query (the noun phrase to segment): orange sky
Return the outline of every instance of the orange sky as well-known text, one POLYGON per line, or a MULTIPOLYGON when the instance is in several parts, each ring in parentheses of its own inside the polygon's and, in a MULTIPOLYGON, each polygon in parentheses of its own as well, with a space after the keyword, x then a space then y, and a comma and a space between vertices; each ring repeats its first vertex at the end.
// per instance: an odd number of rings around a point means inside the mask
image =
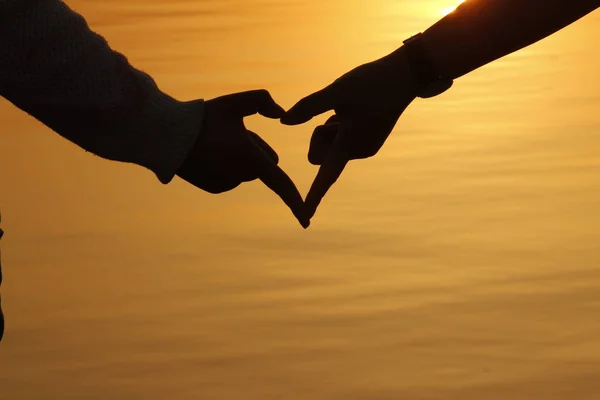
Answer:
MULTIPOLYGON (((304 232, 274 195, 258 183, 247 184, 230 193, 214 197, 177 180, 165 187, 143 168, 106 161, 85 153, 4 101, 0 102, 0 206, 2 210, 4 271, 3 306, 11 319, 6 340, 0 347, 0 389, 11 398, 81 398, 92 392, 104 398, 167 398, 177 390, 181 398, 264 398, 270 393, 309 398, 324 392, 328 399, 345 398, 344 387, 369 399, 374 393, 431 394, 431 399, 480 399, 492 387, 514 399, 553 398, 560 384, 582 394, 588 386, 598 390, 598 261, 600 257, 600 80, 600 54, 594 41, 600 34, 600 16, 597 12, 551 38, 464 77, 445 95, 411 105, 377 158, 352 164, 322 204, 310 230, 304 232)), ((267 1, 77 1, 70 1, 115 48, 127 54, 133 64, 154 75, 160 87, 179 99, 208 98, 231 92, 266 87, 285 108, 353 67, 394 50, 402 40, 432 24, 454 2, 438 0, 267 1)), ((247 122, 279 151, 281 163, 305 194, 317 170, 305 161, 309 134, 325 116, 300 127, 281 127, 277 122, 251 118, 247 122)))

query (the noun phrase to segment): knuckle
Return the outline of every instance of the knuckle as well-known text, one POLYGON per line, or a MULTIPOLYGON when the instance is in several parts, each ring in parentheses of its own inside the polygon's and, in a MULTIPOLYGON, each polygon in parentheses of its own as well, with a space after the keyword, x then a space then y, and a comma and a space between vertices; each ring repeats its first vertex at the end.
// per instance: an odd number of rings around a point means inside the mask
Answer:
POLYGON ((262 99, 266 99, 271 98, 270 92, 266 89, 258 89, 254 92, 256 96, 262 99))

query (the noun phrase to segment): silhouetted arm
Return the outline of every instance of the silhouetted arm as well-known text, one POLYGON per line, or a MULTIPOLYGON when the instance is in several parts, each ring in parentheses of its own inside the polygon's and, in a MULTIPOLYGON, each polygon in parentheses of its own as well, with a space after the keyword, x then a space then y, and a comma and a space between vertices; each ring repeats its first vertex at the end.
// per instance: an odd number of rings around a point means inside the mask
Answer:
MULTIPOLYGON (((410 53, 405 45, 395 51, 377 60, 357 67, 341 76, 328 86, 303 98, 291 108, 281 120, 283 124, 294 125, 303 123, 320 114, 333 110, 336 114, 314 130, 308 154, 310 162, 321 166, 306 198, 306 205, 311 218, 324 196, 341 175, 348 161, 373 157, 384 144, 402 114, 424 89, 409 61, 410 53)), ((563 28, 599 7, 600 0, 468 0, 455 11, 425 31, 422 36, 425 48, 439 75, 455 79, 475 69, 535 42, 563 28)))
POLYGON ((0 0, 0 96, 4 97, 64 137, 90 152, 107 159, 138 164, 152 170, 164 184, 169 182, 184 162, 201 130, 203 115, 203 101, 180 102, 162 92, 150 76, 132 67, 124 56, 112 50, 104 39, 90 30, 84 19, 59 0, 0 0))
POLYGON ((275 151, 257 135, 246 130, 242 118, 258 113, 269 118, 280 118, 284 112, 265 89, 224 96, 207 101, 180 102, 161 91, 150 76, 132 67, 124 56, 112 50, 104 39, 90 30, 85 20, 59 0, 0 0, 0 96, 4 97, 64 137, 88 151, 107 159, 138 164, 152 170, 162 183, 167 183, 176 175, 203 190, 213 193, 229 191, 243 183, 259 179, 282 199, 305 228, 309 223, 302 198, 292 181, 277 164, 279 160, 275 151))
POLYGON ((453 78, 457 78, 484 65, 536 42, 565 27, 600 7, 600 0, 467 0, 453 12, 425 31, 423 37, 429 52, 439 70, 443 75, 453 78))

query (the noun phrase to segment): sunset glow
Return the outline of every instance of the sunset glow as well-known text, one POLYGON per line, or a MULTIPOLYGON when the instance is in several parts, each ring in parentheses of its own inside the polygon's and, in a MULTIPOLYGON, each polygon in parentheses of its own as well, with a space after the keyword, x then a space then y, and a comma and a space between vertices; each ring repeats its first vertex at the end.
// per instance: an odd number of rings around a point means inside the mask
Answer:
MULTIPOLYGON (((6 327, 0 347, 0 400, 124 399, 164 400, 279 399, 593 400, 600 387, 600 52, 593 40, 600 37, 600 8, 555 34, 457 78, 451 90, 431 99, 415 98, 416 81, 402 41, 425 31, 425 55, 440 72, 455 76, 531 38, 535 29, 519 30, 524 21, 541 26, 569 10, 568 4, 591 5, 593 1, 547 2, 535 12, 524 6, 532 0, 399 0, 256 1, 60 0, 80 13, 97 34, 86 49, 77 47, 87 41, 70 23, 84 27, 82 18, 71 14, 63 21, 52 12, 59 0, 0 2, 0 191, 2 280, 0 287, 6 327), (198 186, 214 181, 214 190, 230 187, 242 148, 230 152, 215 138, 219 133, 245 144, 236 112, 276 115, 278 111, 259 103, 220 110, 216 97, 264 88, 284 110, 335 82, 340 94, 313 96, 303 107, 317 111, 340 104, 346 132, 367 135, 351 149, 359 157, 369 135, 386 142, 373 158, 351 161, 320 204, 309 229, 303 229, 281 198, 259 179, 217 196, 177 176, 166 186, 147 167, 97 157, 35 119, 29 110, 68 136, 74 128, 87 134, 80 144, 105 143, 101 154, 117 159, 138 160, 129 148, 152 157, 148 164, 174 173, 177 165, 164 161, 198 154, 198 186), (163 94, 145 88, 137 98, 137 80, 151 77, 163 94), (105 60, 100 75, 86 75, 87 65, 105 60), (101 36, 121 54, 106 58, 101 36), (155 124, 164 137, 153 139, 144 129, 155 124), (145 76, 116 63, 123 56, 145 76), (203 98, 205 107, 174 107, 203 98), (118 126, 132 133, 131 140, 117 135, 118 126), (395 125, 387 138, 379 129, 395 125), (184 140, 198 136, 200 147, 184 140), (355 77, 358 86, 341 86, 355 77)), ((320 169, 308 160, 311 143, 329 147, 336 127, 333 108, 296 127, 256 114, 244 119, 242 125, 272 147, 279 165, 305 199, 320 169)), ((251 136, 261 162, 242 174, 247 179, 257 175, 274 154, 251 136)), ((264 181, 280 180, 277 170, 264 181)))
POLYGON ((465 0, 461 1, 457 4, 454 6, 447 7, 443 8, 442 13, 443 16, 445 16, 455 11, 458 6, 464 2, 464 1, 465 0))

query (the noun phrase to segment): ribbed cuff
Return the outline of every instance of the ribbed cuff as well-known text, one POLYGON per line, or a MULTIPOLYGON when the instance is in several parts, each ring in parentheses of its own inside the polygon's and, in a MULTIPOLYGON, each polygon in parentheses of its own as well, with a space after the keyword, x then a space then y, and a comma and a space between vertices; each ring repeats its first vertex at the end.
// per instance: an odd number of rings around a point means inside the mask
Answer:
POLYGON ((154 172, 161 183, 168 184, 174 177, 185 161, 202 130, 204 111, 204 100, 181 102, 159 91, 147 104, 138 117, 135 129, 140 135, 140 142, 132 162, 147 168, 154 172))

